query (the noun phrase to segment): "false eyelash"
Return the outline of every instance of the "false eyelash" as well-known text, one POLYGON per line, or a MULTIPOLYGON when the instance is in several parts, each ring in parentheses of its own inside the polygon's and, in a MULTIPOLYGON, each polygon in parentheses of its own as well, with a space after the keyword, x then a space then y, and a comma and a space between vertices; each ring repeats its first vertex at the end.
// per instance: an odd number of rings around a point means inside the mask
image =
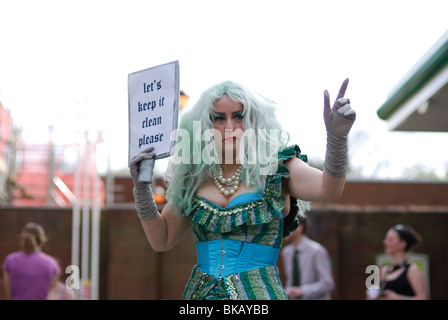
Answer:
POLYGON ((238 118, 243 118, 243 110, 236 112, 233 114, 233 117, 238 118))
POLYGON ((223 120, 226 119, 222 116, 217 115, 213 115, 213 119, 215 122, 219 120, 223 120))

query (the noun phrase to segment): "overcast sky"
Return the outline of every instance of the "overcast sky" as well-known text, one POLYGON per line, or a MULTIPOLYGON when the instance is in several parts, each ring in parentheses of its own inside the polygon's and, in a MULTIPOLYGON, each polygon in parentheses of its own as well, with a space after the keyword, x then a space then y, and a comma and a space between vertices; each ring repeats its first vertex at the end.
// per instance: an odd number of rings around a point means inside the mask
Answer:
POLYGON ((446 145, 448 134, 390 132, 376 113, 393 87, 448 29, 448 0, 407 1, 284 1, 242 0, 212 1, 133 1, 45 1, 0 0, 0 101, 11 113, 15 127, 23 128, 24 139, 30 143, 48 141, 48 125, 53 125, 56 143, 75 143, 82 132, 104 132, 104 142, 99 145, 98 164, 100 171, 106 170, 108 156, 113 170, 127 167, 128 151, 128 119, 127 78, 129 73, 176 60, 180 66, 180 86, 190 97, 190 108, 203 90, 216 83, 228 79, 240 82, 278 102, 278 115, 293 138, 310 159, 318 161, 324 158, 326 140, 322 114, 324 89, 328 89, 333 102, 343 80, 348 77, 350 82, 346 93, 358 115, 351 133, 352 164, 363 167, 365 175, 377 174, 379 178, 392 178, 400 175, 403 169, 419 163, 443 173, 448 159, 446 145))

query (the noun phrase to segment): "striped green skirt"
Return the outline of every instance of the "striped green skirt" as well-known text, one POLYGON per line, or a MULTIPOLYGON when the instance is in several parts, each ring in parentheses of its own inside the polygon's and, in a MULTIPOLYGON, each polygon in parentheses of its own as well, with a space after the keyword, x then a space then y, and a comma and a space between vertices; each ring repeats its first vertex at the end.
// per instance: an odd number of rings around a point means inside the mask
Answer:
POLYGON ((280 280, 277 266, 270 266, 253 269, 236 274, 231 274, 223 278, 218 279, 201 271, 196 265, 193 269, 190 279, 186 286, 183 296, 183 300, 287 300, 287 296, 280 280))

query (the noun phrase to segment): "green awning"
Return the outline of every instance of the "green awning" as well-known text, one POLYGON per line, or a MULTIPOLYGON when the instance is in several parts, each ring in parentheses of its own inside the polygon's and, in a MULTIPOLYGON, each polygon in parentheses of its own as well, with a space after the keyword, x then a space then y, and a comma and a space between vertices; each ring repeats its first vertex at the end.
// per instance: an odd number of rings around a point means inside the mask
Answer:
MULTIPOLYGON (((388 120, 400 113, 401 113, 401 122, 405 121, 404 119, 419 109, 421 101, 417 101, 416 96, 425 90, 424 94, 429 95, 425 103, 429 103, 433 95, 440 94, 440 90, 448 90, 448 79, 446 82, 444 72, 448 73, 448 33, 447 31, 400 81, 391 92, 386 100, 377 111, 378 116, 384 120, 388 120), (401 111, 406 106, 407 112, 401 111), (438 92, 429 92, 432 90, 438 92)), ((441 117, 441 110, 443 110, 446 119, 446 125, 444 130, 440 130, 437 124, 432 123, 436 131, 448 131, 448 105, 448 101, 442 105, 438 105, 439 110, 432 116, 441 117)), ((402 124, 403 130, 432 131, 430 125, 426 128, 419 128, 411 129, 402 124)), ((400 130, 397 123, 392 128, 400 130)), ((414 123, 413 127, 415 127, 416 120, 414 118, 414 123)), ((439 104, 441 99, 437 99, 439 104)), ((430 108, 434 109, 430 104, 430 108)))

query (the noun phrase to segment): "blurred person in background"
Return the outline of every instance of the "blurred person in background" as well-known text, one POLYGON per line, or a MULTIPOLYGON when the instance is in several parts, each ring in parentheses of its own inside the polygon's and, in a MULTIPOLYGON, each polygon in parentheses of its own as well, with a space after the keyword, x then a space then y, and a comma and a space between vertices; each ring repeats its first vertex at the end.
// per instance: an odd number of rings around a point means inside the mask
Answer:
POLYGON ((379 300, 424 300, 428 299, 427 288, 423 274, 416 264, 411 261, 408 256, 409 251, 421 242, 421 237, 412 227, 399 224, 390 228, 387 232, 384 241, 383 239, 384 252, 392 257, 393 261, 393 266, 387 265, 381 267, 380 276, 380 287, 382 290, 380 294, 377 298, 379 300))
MULTIPOLYGON (((334 288, 334 282, 330 260, 328 252, 324 246, 308 237, 308 232, 311 226, 310 220, 306 213, 303 215, 298 215, 299 219, 299 226, 293 233, 284 239, 285 245, 281 252, 282 263, 286 279, 285 282, 285 289, 289 299, 318 300, 331 300, 331 292, 334 288)), ((290 214, 297 210, 297 199, 291 197, 291 209, 290 214)))
POLYGON ((45 232, 42 226, 34 222, 30 222, 25 225, 20 234, 20 240, 21 250, 11 253, 7 255, 2 266, 4 287, 7 300, 46 300, 50 289, 56 286, 61 271, 57 261, 53 257, 41 251, 47 240, 45 232))

